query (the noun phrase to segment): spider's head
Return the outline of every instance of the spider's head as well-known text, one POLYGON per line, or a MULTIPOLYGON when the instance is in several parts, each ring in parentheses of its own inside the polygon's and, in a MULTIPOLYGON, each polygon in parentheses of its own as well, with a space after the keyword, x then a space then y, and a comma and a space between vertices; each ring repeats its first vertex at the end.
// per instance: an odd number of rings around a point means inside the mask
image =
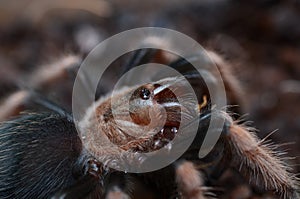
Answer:
POLYGON ((95 114, 86 115, 88 123, 83 130, 85 139, 90 141, 88 145, 98 143, 101 147, 109 143, 117 146, 121 149, 127 151, 147 152, 156 150, 166 145, 174 139, 179 132, 180 126, 194 119, 199 113, 197 100, 188 82, 183 78, 174 77, 163 79, 159 81, 142 85, 122 89, 115 92, 108 98, 99 100, 95 105, 95 114), (92 127, 93 126, 92 130, 86 130, 92 127))

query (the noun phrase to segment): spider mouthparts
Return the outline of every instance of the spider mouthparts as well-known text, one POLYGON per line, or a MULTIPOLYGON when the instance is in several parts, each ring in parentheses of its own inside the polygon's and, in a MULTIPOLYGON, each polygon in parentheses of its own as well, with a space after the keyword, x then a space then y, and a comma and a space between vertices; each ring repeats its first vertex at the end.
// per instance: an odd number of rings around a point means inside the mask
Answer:
POLYGON ((160 132, 154 136, 154 149, 158 149, 164 147, 165 147, 170 144, 170 143, 175 137, 178 131, 178 128, 174 126, 172 127, 166 127, 162 128, 160 132))

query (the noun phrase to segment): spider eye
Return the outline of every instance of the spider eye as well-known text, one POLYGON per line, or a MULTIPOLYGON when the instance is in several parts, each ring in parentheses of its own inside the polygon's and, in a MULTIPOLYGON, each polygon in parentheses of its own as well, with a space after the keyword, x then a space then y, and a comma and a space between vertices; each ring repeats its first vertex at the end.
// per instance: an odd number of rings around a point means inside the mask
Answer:
POLYGON ((144 88, 142 88, 140 92, 140 97, 145 100, 148 100, 150 97, 151 93, 148 89, 144 88))

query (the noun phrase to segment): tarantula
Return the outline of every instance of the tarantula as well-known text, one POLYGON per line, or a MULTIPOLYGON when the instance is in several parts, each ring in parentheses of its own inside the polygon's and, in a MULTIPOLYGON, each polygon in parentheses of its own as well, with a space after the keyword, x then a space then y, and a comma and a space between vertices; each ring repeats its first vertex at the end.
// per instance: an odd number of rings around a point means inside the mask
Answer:
MULTIPOLYGON (((100 97, 91 108, 97 115, 92 114, 88 111, 78 127, 82 134, 78 134, 71 114, 38 94, 31 90, 24 90, 12 95, 19 96, 18 100, 7 102, 0 108, 7 108, 2 118, 5 118, 27 108, 25 102, 30 100, 49 109, 47 113, 26 113, 12 120, 3 122, 0 127, 0 198, 105 198, 109 199, 142 198, 178 198, 201 199, 213 197, 212 190, 207 187, 228 168, 235 168, 256 187, 263 190, 272 191, 284 198, 298 198, 297 191, 297 178, 292 173, 273 146, 258 138, 252 129, 247 127, 237 120, 235 114, 241 114, 240 108, 235 106, 220 110, 212 104, 208 89, 199 73, 194 69, 189 61, 180 57, 172 58, 171 63, 167 58, 167 52, 154 49, 142 49, 135 52, 131 60, 124 66, 125 70, 129 70, 135 66, 152 61, 167 64, 181 73, 188 81, 194 90, 197 98, 196 105, 187 103, 182 105, 174 91, 184 92, 185 88, 181 78, 171 77, 141 85, 137 85, 118 90, 114 96, 100 97), (130 154, 153 152, 171 145, 177 136, 189 137, 189 127, 183 128, 179 131, 182 121, 182 112, 194 123, 199 125, 193 142, 183 154, 175 161, 164 168, 146 173, 135 173, 121 171, 111 166, 115 159, 123 159, 117 155, 123 152, 130 154), (206 134, 213 113, 217 114, 218 118, 225 121, 222 129, 222 133, 217 143, 206 157, 199 158, 198 153, 206 134), (125 99, 129 100, 130 122, 122 114, 122 106, 125 99), (161 110, 166 112, 165 124, 159 126, 161 110), (117 124, 112 111, 114 105, 116 113, 123 122, 117 124), (158 126, 152 126, 156 131, 148 131, 146 127, 150 123, 158 126), (137 138, 133 136, 139 133, 144 135, 137 138)), ((207 53, 216 64, 223 78, 228 98, 228 105, 241 105, 241 90, 237 81, 231 73, 228 65, 216 54, 212 52, 207 53)), ((35 87, 51 83, 54 78, 65 78, 64 72, 68 67, 73 68, 79 60, 75 57, 63 67, 59 72, 51 74, 36 83, 35 87)), ((130 156, 125 156, 126 164, 130 164, 130 156)), ((141 158, 141 164, 148 161, 141 158)), ((168 157, 168 150, 164 155, 168 157)))

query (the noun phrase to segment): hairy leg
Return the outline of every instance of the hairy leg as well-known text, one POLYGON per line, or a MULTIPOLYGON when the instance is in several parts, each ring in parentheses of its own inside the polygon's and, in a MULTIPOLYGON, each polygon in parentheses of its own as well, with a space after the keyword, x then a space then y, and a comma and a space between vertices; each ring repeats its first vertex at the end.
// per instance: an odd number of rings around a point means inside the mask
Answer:
POLYGON ((176 180, 178 187, 179 192, 183 199, 207 199, 204 195, 204 190, 202 189, 203 183, 202 177, 200 172, 196 169, 193 163, 188 161, 184 161, 177 164, 175 171, 176 179, 176 180))

